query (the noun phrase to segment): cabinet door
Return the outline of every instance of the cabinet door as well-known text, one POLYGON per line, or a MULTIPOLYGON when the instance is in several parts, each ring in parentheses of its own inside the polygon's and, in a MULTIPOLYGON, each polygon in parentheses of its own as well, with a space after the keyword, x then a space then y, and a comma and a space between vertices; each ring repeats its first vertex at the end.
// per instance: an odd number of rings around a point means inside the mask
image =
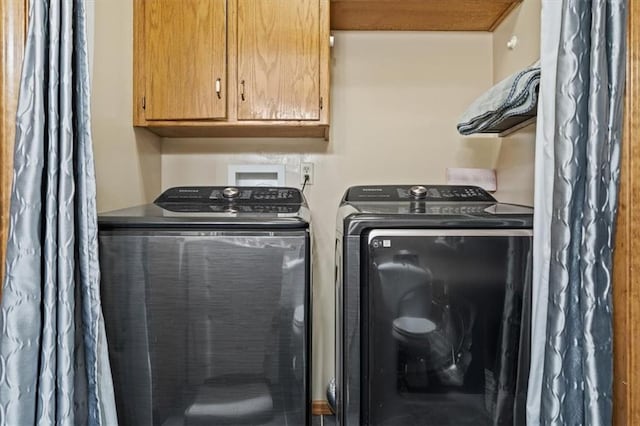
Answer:
POLYGON ((320 52, 319 36, 320 30, 320 0, 238 0, 238 50, 237 55, 238 77, 238 120, 318 120, 320 116, 319 64, 320 52))
POLYGON ((211 119, 226 117, 226 104, 227 0, 147 0, 145 4, 145 64, 146 72, 145 95, 146 100, 145 119, 150 120, 211 119))

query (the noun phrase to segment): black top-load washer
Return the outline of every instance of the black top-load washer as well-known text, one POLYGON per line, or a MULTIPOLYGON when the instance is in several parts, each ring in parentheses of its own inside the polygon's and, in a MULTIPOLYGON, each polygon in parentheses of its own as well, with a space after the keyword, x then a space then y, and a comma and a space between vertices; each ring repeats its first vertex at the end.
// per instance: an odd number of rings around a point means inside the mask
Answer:
POLYGON ((102 302, 120 425, 307 425, 310 420, 309 366, 310 346, 310 244, 309 213, 301 191, 291 188, 239 187, 176 187, 166 191, 152 204, 99 215, 99 237, 102 302))
POLYGON ((454 425, 524 425, 529 358, 530 301, 533 212, 531 208, 500 203, 480 188, 468 186, 387 185, 351 187, 345 194, 338 213, 336 255, 337 326, 336 355, 337 420, 339 425, 411 426, 454 425))

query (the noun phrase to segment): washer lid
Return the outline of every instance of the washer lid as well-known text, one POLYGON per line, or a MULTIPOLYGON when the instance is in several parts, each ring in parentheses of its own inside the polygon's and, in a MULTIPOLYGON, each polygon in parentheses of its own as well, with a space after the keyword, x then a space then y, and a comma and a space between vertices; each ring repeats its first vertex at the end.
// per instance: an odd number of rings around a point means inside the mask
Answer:
POLYGON ((302 193, 297 188, 274 187, 233 187, 191 186, 170 188, 160 195, 153 204, 131 208, 100 214, 98 219, 100 226, 121 227, 195 227, 230 227, 253 228, 307 228, 310 216, 302 193))
POLYGON ((505 229, 510 228, 519 229, 532 227, 533 219, 533 209, 529 207, 498 203, 492 196, 479 187, 454 185, 378 185, 376 186, 355 186, 347 190, 338 211, 338 227, 346 235, 358 235, 367 229, 390 228, 471 228, 486 229, 490 228, 505 229))

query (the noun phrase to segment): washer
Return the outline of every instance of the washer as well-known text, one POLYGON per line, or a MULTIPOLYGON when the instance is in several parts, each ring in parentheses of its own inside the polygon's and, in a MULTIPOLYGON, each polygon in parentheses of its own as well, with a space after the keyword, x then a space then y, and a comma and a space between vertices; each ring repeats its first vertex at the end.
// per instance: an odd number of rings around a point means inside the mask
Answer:
POLYGON ((99 215, 99 237, 102 302, 120 425, 152 425, 305 425, 310 423, 310 323, 311 271, 310 216, 302 193, 295 188, 269 187, 176 187, 166 191, 152 204, 99 215))
POLYGON ((470 186, 388 185, 351 187, 345 194, 338 213, 336 252, 336 386, 337 424, 350 426, 513 425, 524 424, 529 361, 530 294, 532 271, 532 232, 533 212, 531 208, 499 203, 482 189, 470 186))

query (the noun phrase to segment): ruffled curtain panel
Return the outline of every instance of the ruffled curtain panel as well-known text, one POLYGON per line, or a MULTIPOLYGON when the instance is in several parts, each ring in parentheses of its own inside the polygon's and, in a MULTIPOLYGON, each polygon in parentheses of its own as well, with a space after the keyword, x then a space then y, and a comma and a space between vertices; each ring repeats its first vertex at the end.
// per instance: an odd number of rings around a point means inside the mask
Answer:
POLYGON ((612 311, 612 252, 619 180, 623 98, 625 74, 627 0, 542 0, 541 96, 539 105, 536 164, 536 210, 534 224, 534 279, 531 377, 529 384, 527 425, 609 425, 612 421, 613 340, 612 311))
POLYGON ((0 425, 113 425, 117 424, 102 312, 100 304, 94 169, 90 127, 89 77, 84 0, 32 0, 18 107, 13 184, 5 277, 0 319, 0 425))

